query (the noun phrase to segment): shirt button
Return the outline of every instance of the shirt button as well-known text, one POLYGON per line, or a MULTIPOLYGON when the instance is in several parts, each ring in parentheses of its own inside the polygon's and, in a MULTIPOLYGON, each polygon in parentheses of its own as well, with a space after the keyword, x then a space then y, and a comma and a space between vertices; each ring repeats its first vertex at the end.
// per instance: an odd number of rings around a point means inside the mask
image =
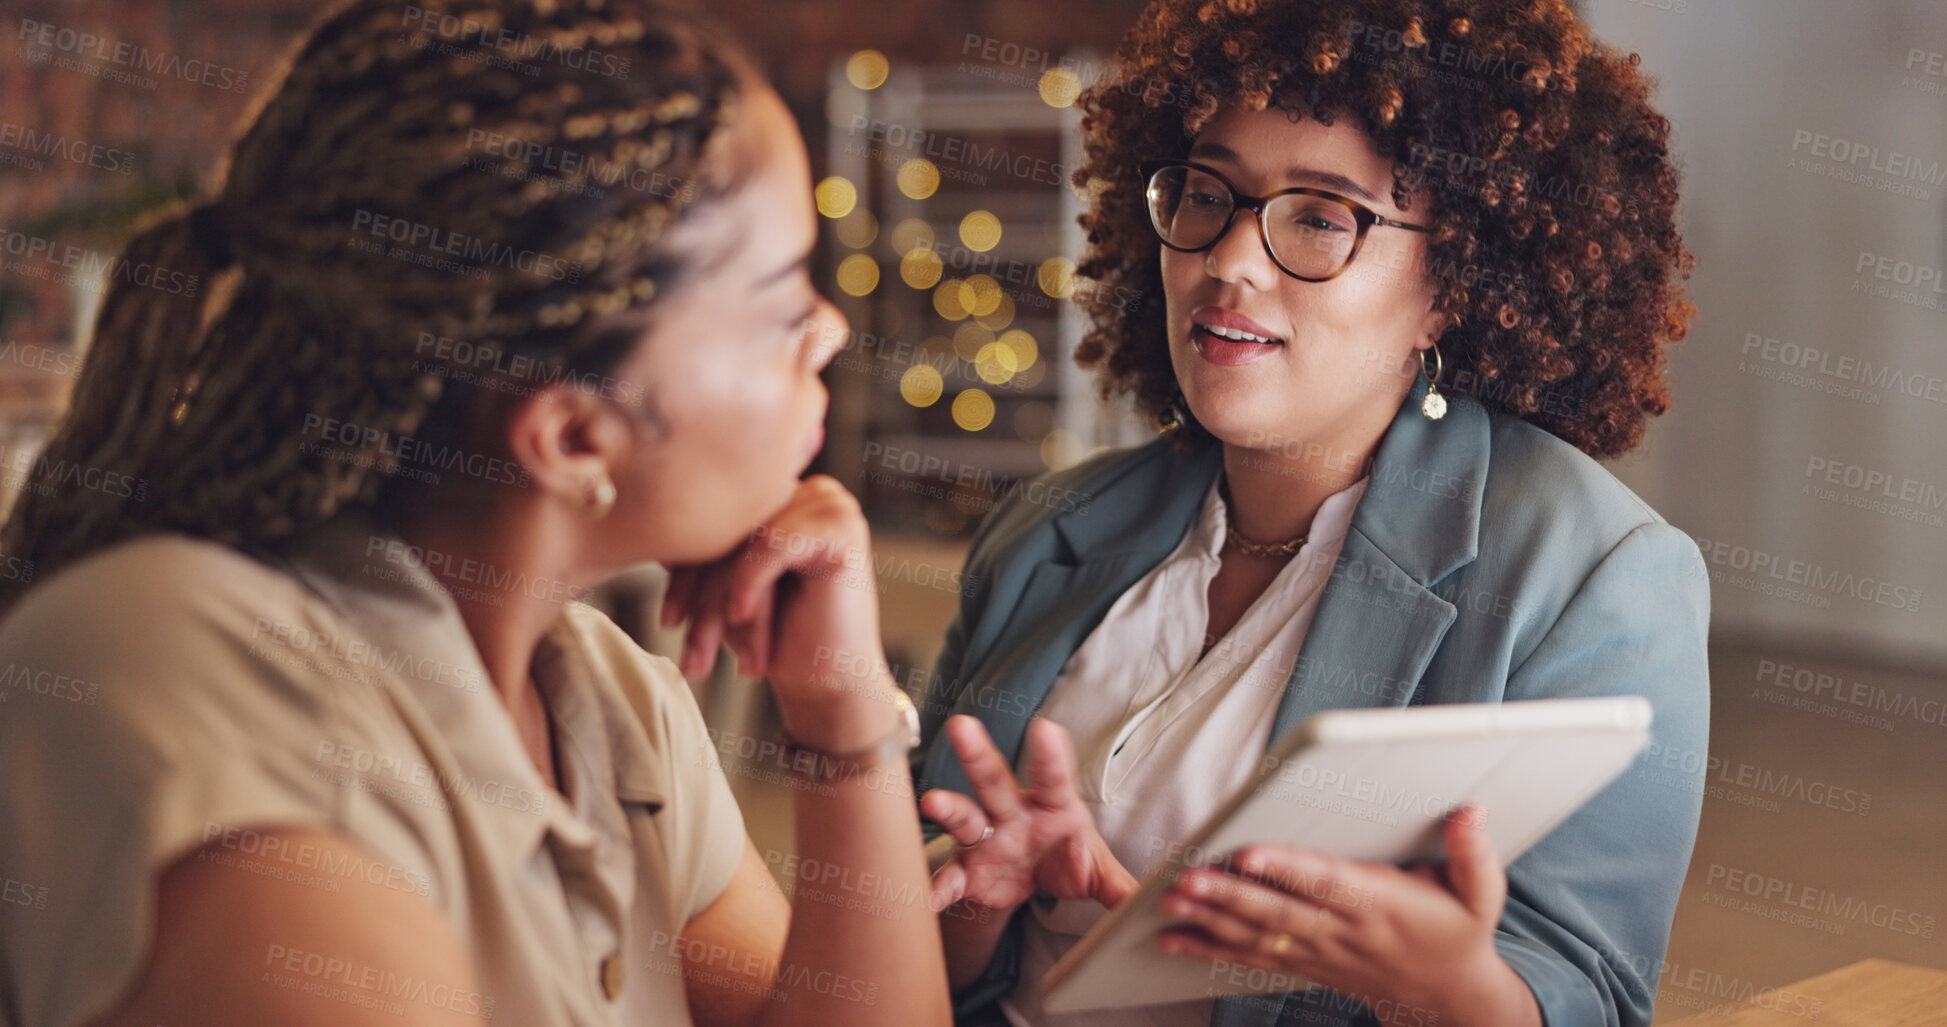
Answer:
POLYGON ((619 953, 613 953, 603 959, 600 969, 601 984, 605 995, 609 1000, 615 1000, 622 992, 624 984, 624 965, 619 953))

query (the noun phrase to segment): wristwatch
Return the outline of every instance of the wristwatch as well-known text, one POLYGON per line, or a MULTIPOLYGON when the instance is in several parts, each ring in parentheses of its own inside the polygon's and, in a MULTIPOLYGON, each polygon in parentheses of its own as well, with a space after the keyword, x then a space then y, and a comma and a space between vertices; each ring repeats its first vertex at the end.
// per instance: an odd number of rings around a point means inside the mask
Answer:
POLYGON ((905 755, 918 746, 921 739, 921 729, 918 711, 904 691, 894 690, 893 704, 899 715, 899 723, 893 731, 876 742, 857 750, 845 753, 831 753, 802 746, 786 732, 783 737, 791 771, 819 781, 835 780, 856 769, 860 764, 880 758, 905 755))

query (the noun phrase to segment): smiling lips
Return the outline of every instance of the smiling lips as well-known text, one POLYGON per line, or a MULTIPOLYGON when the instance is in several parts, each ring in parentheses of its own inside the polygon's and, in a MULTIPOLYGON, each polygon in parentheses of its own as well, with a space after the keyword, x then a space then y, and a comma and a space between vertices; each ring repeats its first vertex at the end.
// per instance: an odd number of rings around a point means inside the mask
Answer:
POLYGON ((1251 363, 1273 353, 1286 342, 1258 323, 1234 311, 1219 307, 1205 306, 1192 311, 1191 343, 1205 360, 1221 366, 1240 366, 1251 363))

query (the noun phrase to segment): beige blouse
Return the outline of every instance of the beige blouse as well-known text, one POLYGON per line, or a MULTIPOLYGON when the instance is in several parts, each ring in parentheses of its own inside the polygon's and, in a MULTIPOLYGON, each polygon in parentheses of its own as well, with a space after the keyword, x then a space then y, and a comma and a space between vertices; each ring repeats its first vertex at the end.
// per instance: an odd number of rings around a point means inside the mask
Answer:
MULTIPOLYGON (((94 555, 35 588, 0 625, 0 1024, 65 1027, 105 1013, 141 972, 152 928, 154 874, 186 854, 333 891, 354 878, 422 895, 444 914, 468 947, 478 974, 477 994, 286 954, 267 968, 298 986, 403 1015, 431 1003, 516 1025, 690 1024, 675 936, 727 886, 746 846, 742 821, 686 682, 670 662, 647 654, 597 610, 566 600, 532 667, 554 725, 562 792, 549 788, 530 761, 449 596, 426 570, 426 557, 361 519, 346 517, 310 535, 280 570, 221 545, 180 535, 149 535, 94 555), (338 866, 263 837, 274 827, 330 830, 363 845, 375 858, 338 866)), ((514 590, 565 601, 567 590, 476 564, 461 575, 489 600, 514 590)))

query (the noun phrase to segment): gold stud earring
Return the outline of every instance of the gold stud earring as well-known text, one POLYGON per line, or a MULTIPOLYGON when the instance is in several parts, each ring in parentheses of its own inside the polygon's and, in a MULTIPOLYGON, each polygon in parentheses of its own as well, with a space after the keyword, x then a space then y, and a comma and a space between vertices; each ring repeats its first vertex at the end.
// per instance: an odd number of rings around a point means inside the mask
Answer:
POLYGON ((588 511, 593 520, 602 520, 612 511, 617 499, 617 490, 612 480, 606 475, 600 475, 590 479, 587 488, 586 502, 588 511))
POLYGON ((1431 346, 1434 358, 1434 367, 1428 370, 1425 349, 1420 352, 1423 374, 1429 382, 1428 390, 1421 404, 1422 413, 1426 419, 1436 421, 1442 419, 1448 411, 1447 399, 1438 391, 1438 383, 1443 370, 1443 361, 1435 341, 1431 346))

